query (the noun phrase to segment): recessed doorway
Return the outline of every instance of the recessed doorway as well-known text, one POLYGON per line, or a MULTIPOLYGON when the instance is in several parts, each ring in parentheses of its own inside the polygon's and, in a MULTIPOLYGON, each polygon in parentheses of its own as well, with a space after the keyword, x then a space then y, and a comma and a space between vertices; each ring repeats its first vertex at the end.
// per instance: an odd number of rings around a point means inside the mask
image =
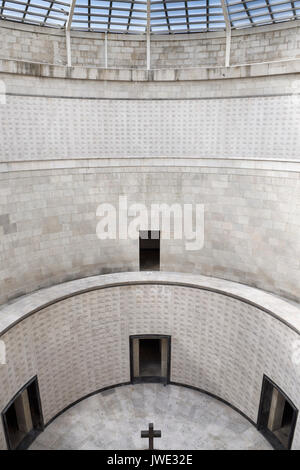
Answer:
POLYGON ((266 376, 264 375, 263 380, 261 398, 258 417, 258 428, 269 441, 275 449, 287 450, 291 449, 292 442, 297 419, 298 411, 295 406, 279 387, 266 376))
POLYGON ((130 336, 130 351, 131 373, 131 379, 132 383, 149 382, 154 382, 169 383, 170 379, 170 359, 171 337, 163 335, 136 335, 134 336, 130 336))
POLYGON ((22 450, 27 448, 33 441, 38 434, 43 430, 44 426, 37 377, 34 377, 18 392, 2 412, 2 417, 8 450, 22 450))
POLYGON ((140 271, 160 271, 160 231, 156 230, 157 231, 140 231, 139 240, 139 251, 140 271))

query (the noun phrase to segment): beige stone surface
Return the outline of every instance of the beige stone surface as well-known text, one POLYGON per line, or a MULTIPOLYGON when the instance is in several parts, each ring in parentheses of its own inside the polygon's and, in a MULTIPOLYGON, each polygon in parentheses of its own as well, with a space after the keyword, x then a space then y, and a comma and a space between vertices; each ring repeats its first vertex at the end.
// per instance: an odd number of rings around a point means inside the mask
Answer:
POLYGON ((154 440, 156 449, 165 450, 175 449, 186 450, 196 449, 203 450, 272 450, 271 446, 247 419, 225 404, 207 395, 191 389, 170 385, 166 387, 161 384, 151 384, 147 383, 124 386, 108 390, 88 398, 68 410, 52 422, 30 447, 30 450, 96 450, 103 449, 118 450, 123 449, 140 451, 147 447, 147 440, 140 437, 141 430, 146 428, 149 420, 154 423, 154 428, 162 431, 162 437, 154 440))
MULTIPOLYGON (((144 273, 125 273, 81 280, 34 294, 9 305, 1 311, 1 318, 13 323, 27 312, 43 307, 14 326, 0 337, 5 341, 7 352, 7 365, 0 366, 0 409, 4 408, 13 395, 34 375, 38 375, 44 417, 46 422, 68 405, 81 397, 98 389, 130 380, 129 369, 129 334, 166 334, 172 336, 171 377, 172 381, 194 386, 214 394, 229 402, 256 422, 263 374, 268 375, 290 398, 299 407, 299 389, 300 383, 299 366, 295 360, 295 345, 299 340, 299 308, 276 297, 248 287, 224 281, 182 274, 144 273), (46 306, 56 296, 57 303, 46 306), (72 292, 72 297, 58 300, 72 292), (93 287, 99 289, 82 292, 93 287), (248 303, 251 299, 256 305, 248 303), (271 310, 268 314, 264 309, 271 310)), ((300 449, 300 428, 297 424, 293 448, 300 449)), ((0 448, 6 448, 2 429, 0 435, 0 448)))
POLYGON ((128 168, 118 159, 119 168, 93 166, 93 161, 81 162, 77 168, 53 169, 34 170, 24 171, 14 171, 0 173, 1 214, 0 219, 1 240, 0 257, 0 294, 1 302, 33 290, 80 277, 120 271, 135 271, 139 269, 139 248, 137 240, 98 240, 95 230, 100 219, 95 213, 99 204, 108 202, 118 207, 120 195, 127 195, 129 205, 141 201, 149 210, 152 203, 176 203, 205 204, 205 236, 203 249, 196 251, 186 250, 185 240, 161 239, 161 270, 191 272, 228 279, 258 287, 299 301, 300 269, 299 243, 300 209, 298 202, 300 196, 299 171, 282 171, 285 163, 277 164, 277 170, 254 169, 245 161, 245 169, 235 162, 235 168, 212 167, 206 162, 205 167, 171 167, 167 158, 162 166, 143 166, 143 159, 139 159, 137 166, 128 168))
POLYGON ((31 96, 21 96, 8 94, 6 105, 0 106, 0 123, 3 139, 0 151, 1 161, 22 160, 44 160, 74 158, 154 157, 159 156, 174 157, 266 159, 299 160, 300 137, 298 131, 300 123, 300 95, 252 96, 198 99, 167 99, 127 99, 75 98, 31 96))
MULTIPOLYGON (((225 65, 225 32, 213 32, 209 33, 200 33, 173 35, 151 35, 151 65, 152 69, 167 68, 174 68, 225 65)), ((300 58, 299 21, 284 23, 232 31, 231 64, 243 64, 259 62, 266 62, 281 59, 300 58)), ((0 21, 1 52, 0 57, 53 64, 66 64, 66 43, 64 31, 22 24, 0 21)), ((108 34, 108 67, 142 69, 146 67, 146 46, 145 35, 108 34)), ((71 41, 73 65, 104 67, 105 59, 104 33, 86 33, 71 31, 71 41)))
POLYGON ((2 60, 2 76, 7 88, 7 103, 0 107, 0 117, 2 140, 0 150, 0 230, 2 234, 0 253, 0 302, 39 288, 71 279, 108 272, 138 270, 138 246, 136 242, 112 240, 101 242, 96 238, 96 208, 102 201, 117 205, 119 195, 126 195, 129 202, 143 202, 148 206, 154 202, 204 204, 206 209, 205 242, 204 249, 196 253, 186 252, 182 241, 162 241, 161 269, 201 273, 247 283, 295 299, 299 299, 299 170, 300 151, 299 116, 300 84, 297 61, 257 65, 242 69, 248 78, 227 78, 242 68, 233 66, 221 81, 222 69, 202 69, 218 72, 209 79, 197 69, 183 70, 180 76, 173 70, 157 70, 151 79, 137 82, 129 70, 109 70, 107 77, 92 74, 93 69, 74 68, 74 79, 64 80, 66 68, 62 66, 43 75, 41 65, 2 60), (84 80, 88 75, 79 75, 89 69, 94 79, 84 80))

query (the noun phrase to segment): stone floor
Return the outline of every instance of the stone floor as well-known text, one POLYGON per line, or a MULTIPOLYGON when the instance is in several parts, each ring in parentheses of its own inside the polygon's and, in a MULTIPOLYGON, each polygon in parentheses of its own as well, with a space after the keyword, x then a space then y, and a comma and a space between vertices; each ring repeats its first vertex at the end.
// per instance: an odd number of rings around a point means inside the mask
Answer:
POLYGON ((153 422, 154 428, 162 430, 162 438, 155 440, 155 448, 172 450, 179 449, 271 449, 271 447, 258 431, 244 418, 228 406, 217 400, 196 391, 181 387, 169 385, 165 387, 160 384, 139 384, 132 386, 125 386, 109 390, 93 396, 80 402, 53 421, 32 445, 30 449, 107 449, 111 450, 126 449, 142 449, 147 447, 147 439, 140 439, 140 430, 148 428, 148 423, 153 422))

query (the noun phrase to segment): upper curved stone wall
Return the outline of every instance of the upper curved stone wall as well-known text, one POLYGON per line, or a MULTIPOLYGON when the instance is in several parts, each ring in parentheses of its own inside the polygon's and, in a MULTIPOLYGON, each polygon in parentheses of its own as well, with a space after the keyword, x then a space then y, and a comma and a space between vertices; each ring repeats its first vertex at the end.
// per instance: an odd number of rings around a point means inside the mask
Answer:
MULTIPOLYGON (((223 32, 216 33, 201 33, 158 36, 154 34, 151 38, 151 68, 181 68, 205 66, 222 66, 225 62, 225 37, 223 32)), ((230 60, 231 65, 273 61, 283 59, 292 59, 300 57, 300 29, 299 20, 294 22, 232 31, 231 53, 230 60)), ((67 59, 65 33, 58 30, 2 21, 0 21, 0 41, 1 45, 0 58, 55 64, 66 64, 67 59)), ((108 34, 107 64, 109 68, 146 68, 146 48, 145 35, 130 35, 108 34)), ((105 67, 105 48, 104 33, 84 33, 71 31, 72 61, 73 65, 101 67, 105 67)))
POLYGON ((184 70, 179 74, 172 70, 153 71, 104 70, 93 68, 81 68, 53 67, 3 60, 0 64, 0 78, 7 88, 6 104, 0 105, 0 125, 2 136, 0 158, 3 162, 93 158, 164 157, 222 158, 299 160, 300 138, 300 90, 299 61, 273 63, 271 67, 263 65, 241 66, 225 68, 184 70))

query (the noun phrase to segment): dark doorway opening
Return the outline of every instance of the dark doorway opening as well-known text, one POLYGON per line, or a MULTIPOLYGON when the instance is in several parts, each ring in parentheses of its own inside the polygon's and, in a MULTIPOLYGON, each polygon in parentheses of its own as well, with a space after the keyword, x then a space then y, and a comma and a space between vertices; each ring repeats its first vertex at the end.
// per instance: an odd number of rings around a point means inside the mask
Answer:
POLYGON ((163 335, 139 335, 130 337, 130 349, 131 371, 131 379, 132 383, 149 382, 154 382, 169 383, 170 379, 170 357, 171 337, 163 335))
POLYGON ((258 417, 258 428, 269 441, 275 449, 291 449, 292 442, 297 419, 298 411, 292 402, 266 375, 263 379, 261 398, 258 417))
POLYGON ((2 412, 2 418, 8 449, 13 450, 20 450, 28 448, 38 434, 43 430, 44 426, 39 391, 37 377, 34 377, 24 386, 10 402, 2 412))
POLYGON ((160 271, 160 231, 140 231, 139 242, 139 251, 140 267, 140 271, 160 271))
POLYGON ((140 339, 140 353, 139 362, 140 372, 140 376, 161 376, 161 341, 158 339, 140 339))

